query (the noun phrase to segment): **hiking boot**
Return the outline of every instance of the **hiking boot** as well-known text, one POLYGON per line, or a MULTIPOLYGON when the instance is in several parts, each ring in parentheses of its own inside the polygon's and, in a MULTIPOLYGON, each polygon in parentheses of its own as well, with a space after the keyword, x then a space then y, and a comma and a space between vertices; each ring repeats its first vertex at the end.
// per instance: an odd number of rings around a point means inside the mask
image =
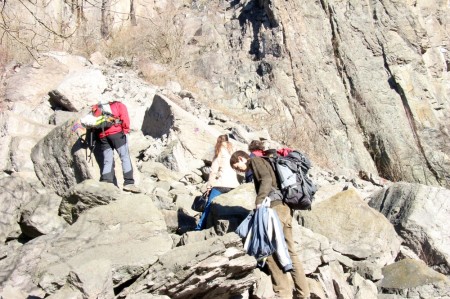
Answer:
POLYGON ((133 184, 127 184, 129 185, 124 185, 123 187, 123 191, 125 191, 133 193, 140 193, 142 192, 140 188, 133 184))

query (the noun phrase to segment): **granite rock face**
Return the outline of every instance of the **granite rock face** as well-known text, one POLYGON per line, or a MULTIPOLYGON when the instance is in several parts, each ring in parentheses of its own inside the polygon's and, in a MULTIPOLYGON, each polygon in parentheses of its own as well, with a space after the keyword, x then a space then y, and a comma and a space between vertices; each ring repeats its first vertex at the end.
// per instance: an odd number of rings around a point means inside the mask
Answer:
MULTIPOLYGON (((362 170, 393 180, 402 180, 432 185, 449 186, 450 149, 448 144, 450 103, 449 74, 449 32, 448 3, 444 0, 407 2, 384 0, 357 3, 353 1, 293 1, 263 0, 244 2, 212 2, 182 6, 176 0, 151 4, 144 0, 107 0, 104 5, 110 8, 109 16, 102 15, 103 10, 90 3, 84 3, 74 12, 65 1, 53 1, 45 8, 35 5, 36 13, 45 13, 58 25, 63 19, 66 30, 78 26, 76 19, 103 30, 91 33, 104 38, 121 28, 146 34, 145 29, 149 27, 179 34, 172 41, 180 51, 171 54, 170 62, 183 67, 188 76, 175 79, 161 57, 154 56, 153 62, 138 61, 141 72, 154 82, 164 81, 168 93, 181 95, 184 101, 191 101, 193 94, 185 89, 195 89, 195 98, 204 103, 211 103, 230 116, 239 113, 241 122, 251 126, 267 128, 272 136, 278 136, 277 140, 301 148, 320 165, 347 173, 362 170), (164 18, 172 15, 178 16, 178 21, 168 24, 164 18), (130 24, 124 16, 129 14, 130 24)), ((78 110, 93 95, 108 98, 110 87, 100 73, 93 80, 78 70, 90 61, 71 59, 60 53, 50 53, 45 65, 20 70, 27 73, 25 79, 20 73, 6 78, 6 98, 14 102, 14 108, 30 115, 30 110, 23 106, 23 99, 32 94, 40 115, 46 115, 40 98, 47 92, 56 91, 50 99, 69 110, 78 110), (78 85, 84 80, 95 87, 88 89, 78 85), (44 76, 44 84, 37 83, 37 76, 44 76), (46 70, 53 65, 52 72, 46 70)), ((114 62, 115 67, 132 65, 132 59, 123 58, 114 62)), ((120 86, 114 96, 123 99, 128 87, 120 86)), ((8 3, 6 9, 25 9, 19 5, 8 3)), ((169 51, 175 45, 167 44, 169 51)), ((99 71, 92 69, 91 74, 99 71)))
POLYGON ((373 194, 369 203, 370 206, 378 210, 387 217, 407 245, 430 266, 442 273, 446 274, 450 274, 450 234, 448 230, 443 228, 448 224, 448 215, 450 212, 450 192, 448 189, 428 186, 418 184, 400 183, 396 183, 387 188, 379 191, 373 194), (423 256, 427 256, 426 260, 423 256))
MULTIPOLYGON (((189 208, 192 199, 203 192, 217 134, 230 134, 237 148, 246 150, 249 140, 264 138, 273 148, 283 144, 303 150, 315 164, 309 173, 319 188, 312 211, 295 212, 293 224, 295 247, 303 263, 314 298, 448 298, 449 246, 447 230, 450 177, 449 111, 450 107, 449 59, 450 23, 448 1, 346 0, 294 1, 266 0, 242 1, 190 1, 104 0, 102 8, 85 1, 76 8, 63 0, 30 6, 34 16, 25 11, 21 1, 3 1, 2 14, 17 9, 24 22, 33 24, 36 16, 50 21, 67 34, 76 28, 100 28, 89 33, 97 40, 120 36, 122 29, 144 49, 145 59, 135 60, 132 44, 120 48, 122 57, 109 60, 98 52, 89 59, 60 52, 47 52, 31 65, 12 64, 0 75, 0 170, 0 228, 0 296, 11 298, 35 297, 40 298, 226 298, 231 295, 261 298, 273 296, 270 279, 255 268, 255 260, 243 252, 241 241, 232 232, 239 222, 254 206, 252 185, 242 186, 214 200, 207 231, 190 231, 200 215, 189 208), (130 151, 137 182, 145 194, 129 195, 111 186, 98 187, 99 168, 93 159, 89 162, 76 134, 70 132, 75 119, 93 102, 110 99, 124 101, 131 117, 130 151), (148 28, 155 33, 178 33, 177 39, 165 45, 172 56, 158 57, 147 48, 148 28)), ((116 160, 116 172, 120 183, 120 162, 116 160)))

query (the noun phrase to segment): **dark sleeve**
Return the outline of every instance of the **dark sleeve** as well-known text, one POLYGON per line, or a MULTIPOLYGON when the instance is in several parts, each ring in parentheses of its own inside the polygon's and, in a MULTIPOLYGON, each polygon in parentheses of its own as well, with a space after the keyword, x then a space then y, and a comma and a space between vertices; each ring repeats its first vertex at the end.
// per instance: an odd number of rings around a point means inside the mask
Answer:
POLYGON ((263 158, 255 157, 251 159, 250 166, 253 172, 254 182, 257 194, 255 202, 256 205, 261 204, 266 197, 268 196, 272 189, 273 183, 270 166, 263 158))

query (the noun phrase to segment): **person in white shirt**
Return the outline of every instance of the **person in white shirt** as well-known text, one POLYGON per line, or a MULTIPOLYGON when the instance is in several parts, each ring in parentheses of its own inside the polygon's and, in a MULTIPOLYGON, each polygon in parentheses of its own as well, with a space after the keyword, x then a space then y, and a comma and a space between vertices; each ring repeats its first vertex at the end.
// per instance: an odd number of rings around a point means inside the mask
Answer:
POLYGON ((205 206, 205 209, 200 218, 195 230, 201 230, 206 228, 207 220, 210 211, 210 207, 213 199, 221 194, 228 192, 237 187, 239 183, 236 172, 231 167, 229 162, 231 155, 234 151, 233 145, 229 140, 227 135, 220 135, 217 139, 215 147, 214 157, 211 166, 211 170, 207 184, 208 200, 205 206))

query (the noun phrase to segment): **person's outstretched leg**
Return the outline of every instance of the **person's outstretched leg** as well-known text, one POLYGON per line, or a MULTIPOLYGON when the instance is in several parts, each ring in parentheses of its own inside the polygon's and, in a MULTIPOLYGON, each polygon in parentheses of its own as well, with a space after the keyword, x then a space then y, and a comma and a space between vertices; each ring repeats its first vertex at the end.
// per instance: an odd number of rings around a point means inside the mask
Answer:
POLYGON ((212 188, 209 194, 207 204, 206 202, 205 208, 195 229, 196 230, 198 231, 203 229, 206 227, 207 219, 208 216, 210 211, 211 205, 212 202, 214 198, 221 194, 222 193, 215 188, 212 188))
POLYGON ((279 215, 280 218, 283 218, 282 222, 283 224, 283 231, 288 249, 289 254, 293 264, 293 270, 290 272, 293 279, 294 285, 294 299, 298 299, 309 298, 310 294, 310 290, 303 266, 301 262, 295 249, 295 243, 293 238, 292 229, 292 210, 283 210, 279 215))
MULTIPOLYGON (((273 289, 278 298, 287 299, 292 299, 292 290, 290 282, 289 283, 288 273, 283 272, 282 268, 277 259, 276 255, 272 255, 267 258, 267 264, 269 271, 271 275, 273 289)), ((285 234, 285 228, 286 224, 289 220, 290 214, 290 208, 282 204, 280 204, 272 207, 277 214, 283 229, 283 234, 285 234)), ((285 245, 289 246, 288 244, 285 245)))

